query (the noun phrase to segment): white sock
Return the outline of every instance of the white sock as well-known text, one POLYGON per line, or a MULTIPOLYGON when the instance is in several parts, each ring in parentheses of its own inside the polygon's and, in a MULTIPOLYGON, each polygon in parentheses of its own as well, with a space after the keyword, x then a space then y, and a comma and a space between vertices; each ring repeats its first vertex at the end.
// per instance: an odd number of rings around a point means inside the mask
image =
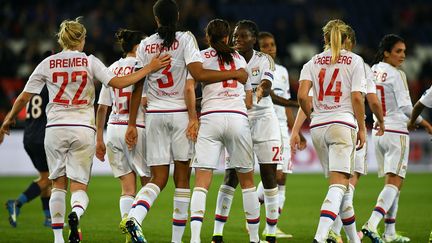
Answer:
POLYGON ((173 208, 174 206, 173 214, 172 237, 171 243, 181 243, 183 234, 185 229, 188 217, 189 204, 191 199, 190 189, 182 188, 175 188, 173 208))
POLYGON ((263 204, 264 202, 264 188, 262 182, 263 181, 260 181, 256 189, 257 195, 260 203, 263 204))
POLYGON ((246 219, 248 223, 248 228, 249 232, 250 242, 259 242, 259 231, 260 209, 260 205, 258 199, 257 193, 255 187, 251 188, 245 189, 242 190, 243 200, 243 206, 245 213, 246 219))
POLYGON ((213 235, 218 235, 222 236, 223 235, 223 231, 224 225, 227 221, 231 206, 232 202, 234 196, 235 188, 231 187, 227 185, 221 185, 218 192, 217 200, 216 204, 215 215, 214 230, 213 235))
POLYGON ((280 217, 280 213, 281 214, 284 207, 285 199, 286 199, 285 192, 286 192, 285 189, 286 188, 285 185, 278 185, 278 201, 279 199, 278 203, 279 209, 278 208, 279 215, 280 217))
POLYGON ((346 186, 341 184, 331 184, 329 188, 328 192, 321 207, 321 211, 320 218, 317 230, 314 239, 320 242, 325 242, 327 238, 330 228, 337 216, 338 215, 343 196, 346 190, 346 186))
POLYGON ((86 192, 82 190, 77 190, 79 191, 72 192, 71 197, 71 204, 72 212, 75 212, 77 215, 79 220, 84 213, 88 205, 89 201, 89 200, 88 196, 86 192))
POLYGON ((392 205, 396 196, 398 192, 398 188, 395 186, 391 184, 386 184, 383 189, 379 195, 376 206, 375 207, 367 223, 369 228, 370 229, 376 231, 378 225, 380 221, 392 205))
POLYGON ((398 209, 398 205, 400 193, 400 191, 399 191, 396 196, 394 200, 392 205, 385 216, 385 230, 384 234, 386 235, 390 235, 391 236, 396 234, 395 226, 397 213, 398 209))
POLYGON ((278 219, 279 214, 278 210, 279 206, 278 197, 278 189, 276 186, 275 188, 269 189, 264 189, 264 202, 266 213, 266 227, 265 231, 267 235, 271 236, 275 236, 276 234, 276 227, 278 219))
POLYGON ((208 191, 204 188, 200 187, 195 187, 193 191, 191 202, 190 210, 191 212, 191 220, 190 224, 191 230, 191 238, 190 242, 193 243, 197 243, 201 242, 200 238, 200 234, 206 206, 206 196, 208 191))
POLYGON ((123 195, 120 197, 119 204, 121 216, 122 219, 128 216, 135 198, 132 196, 127 195, 123 195))
POLYGON ((355 243, 359 243, 361 242, 359 237, 357 233, 355 219, 355 214, 354 210, 353 201, 354 190, 355 190, 354 186, 350 184, 349 186, 349 190, 346 191, 343 197, 341 205, 339 214, 343 223, 344 229, 348 238, 349 242, 355 243))
POLYGON ((341 230, 343 226, 342 221, 340 217, 340 213, 336 218, 331 228, 335 234, 336 233, 339 237, 341 234, 341 230))
POLYGON ((54 235, 54 242, 57 243, 62 243, 64 242, 63 235, 63 231, 64 221, 66 210, 66 205, 65 201, 66 195, 66 191, 61 189, 53 188, 51 194, 51 196, 49 202, 49 206, 51 214, 52 226, 53 231, 54 235))
POLYGON ((129 218, 135 218, 139 224, 142 224, 142 222, 146 216, 152 205, 158 196, 160 192, 160 188, 155 184, 153 183, 149 183, 142 187, 141 189, 138 193, 132 206, 132 209, 129 214, 129 218))

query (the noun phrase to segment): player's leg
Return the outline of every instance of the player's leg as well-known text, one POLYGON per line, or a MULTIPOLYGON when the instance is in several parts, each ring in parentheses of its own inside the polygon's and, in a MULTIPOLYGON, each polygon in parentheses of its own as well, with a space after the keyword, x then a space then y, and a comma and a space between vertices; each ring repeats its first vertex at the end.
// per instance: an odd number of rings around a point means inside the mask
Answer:
POLYGON ((41 193, 40 196, 42 204, 42 208, 45 218, 44 225, 48 227, 51 227, 51 216, 49 208, 49 202, 51 194, 52 184, 51 180, 49 180, 48 175, 49 177, 49 172, 40 172, 39 171, 41 180, 38 181, 38 185, 39 185, 41 189, 41 193), (42 182, 40 181, 48 181, 47 183, 45 182, 40 183, 42 182))
POLYGON ((245 213, 246 220, 248 225, 249 237, 249 242, 259 242, 259 230, 260 210, 260 206, 257 195, 253 180, 254 172, 253 174, 253 169, 247 172, 242 170, 238 168, 237 173, 240 183, 242 189, 243 201, 243 206, 245 213))
POLYGON ((63 230, 65 218, 66 210, 66 197, 68 181, 66 176, 61 176, 52 180, 53 184, 53 188, 51 192, 51 198, 50 196, 49 206, 51 214, 51 224, 54 235, 54 243, 64 243, 63 234, 63 230))
POLYGON ((192 193, 190 209, 191 213, 191 220, 190 224, 191 230, 191 238, 190 242, 201 242, 200 234, 206 208, 206 198, 209 187, 211 183, 213 173, 213 169, 197 168, 196 166, 195 171, 195 186, 192 193))
POLYGON ((120 182, 121 186, 121 195, 119 201, 120 214, 122 219, 127 217, 128 216, 135 198, 136 188, 136 176, 134 172, 131 172, 127 174, 119 177, 120 182))
POLYGON ((267 235, 266 236, 266 241, 268 237, 275 238, 276 236, 276 227, 279 215, 278 210, 279 204, 278 193, 278 189, 276 179, 276 170, 277 164, 266 164, 260 163, 260 174, 264 189, 264 202, 266 214, 266 227, 265 231, 267 235))

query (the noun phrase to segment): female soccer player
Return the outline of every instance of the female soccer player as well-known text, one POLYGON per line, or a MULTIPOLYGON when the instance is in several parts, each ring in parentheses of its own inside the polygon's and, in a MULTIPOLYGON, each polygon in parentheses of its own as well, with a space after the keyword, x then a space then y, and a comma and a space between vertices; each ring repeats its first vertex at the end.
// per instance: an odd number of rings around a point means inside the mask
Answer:
MULTIPOLYGON (((151 169, 152 178, 149 183, 140 190, 136 197, 133 208, 129 215, 129 220, 123 221, 122 225, 127 228, 134 242, 145 242, 140 225, 154 201, 166 185, 169 175, 170 162, 174 159, 174 179, 175 187, 173 219, 172 242, 181 242, 182 237, 188 216, 190 197, 189 181, 190 173, 189 160, 191 159, 192 143, 186 136, 186 130, 188 126, 195 126, 197 122, 195 107, 191 105, 195 99, 195 95, 185 95, 185 85, 188 71, 195 80, 215 81, 237 79, 242 82, 247 81, 247 73, 243 70, 222 71, 206 70, 202 68, 202 59, 196 43, 195 37, 189 32, 177 31, 176 27, 179 16, 177 3, 173 0, 159 0, 153 5, 153 10, 158 27, 157 32, 141 42, 137 51, 137 58, 145 63, 160 52, 172 54, 172 62, 163 70, 153 73, 146 78, 148 86, 147 96, 148 102, 146 117, 146 154, 147 162, 151 169)), ((130 119, 126 141, 131 145, 134 144, 136 132, 134 119, 130 119)), ((131 110, 131 115, 137 111, 131 110)))
MULTIPOLYGON (((99 96, 97 116, 96 115, 97 126, 96 157, 103 162, 106 151, 106 148, 103 137, 103 132, 107 110, 111 105, 112 109, 109 119, 107 130, 107 136, 108 157, 114 176, 120 179, 122 190, 119 203, 120 207, 120 213, 122 218, 127 217, 132 206, 136 192, 136 176, 140 178, 143 187, 150 178, 150 170, 147 166, 145 158, 145 148, 144 139, 145 134, 144 117, 144 108, 141 104, 137 116, 137 125, 138 132, 137 145, 133 150, 129 150, 124 140, 129 118, 130 100, 133 89, 143 85, 143 81, 138 83, 121 89, 103 86, 99 96)), ((121 58, 110 66, 109 69, 118 76, 125 76, 143 67, 136 57, 136 50, 140 42, 145 36, 142 32, 122 29, 117 32, 116 36, 123 52, 124 58, 121 58)))
MULTIPOLYGON (((217 168, 220 153, 226 148, 230 156, 227 166, 236 170, 241 185, 243 196, 243 206, 249 226, 250 242, 259 242, 258 230, 259 226, 259 204, 253 180, 253 158, 251 133, 247 116, 245 102, 245 90, 252 90, 250 82, 244 86, 235 80, 225 80, 218 83, 208 84, 203 83, 203 92, 200 125, 196 147, 196 160, 191 164, 195 169, 195 184, 191 201, 191 242, 200 242, 200 232, 205 211, 206 195, 212 179, 213 170, 217 168)), ((224 20, 216 19, 209 22, 206 28, 206 36, 211 48, 201 51, 204 67, 215 70, 224 70, 246 68, 246 62, 243 57, 227 45, 229 38, 230 30, 228 22, 224 20)), ((190 87, 194 88, 194 82, 191 82, 190 87)))
POLYGON ((9 134, 10 126, 14 124, 17 115, 27 103, 33 95, 39 93, 46 83, 49 93, 49 103, 46 110, 48 120, 46 128, 45 146, 50 174, 49 178, 53 180, 53 188, 49 204, 51 213, 55 242, 64 242, 62 232, 66 208, 65 201, 68 179, 70 180, 71 202, 72 211, 68 216, 70 229, 69 242, 81 242, 81 236, 79 225, 79 220, 88 205, 89 200, 86 192, 89 180, 93 158, 95 151, 95 121, 93 104, 95 96, 94 80, 98 80, 104 84, 119 88, 127 87, 140 80, 149 73, 168 65, 170 61, 169 55, 153 59, 149 64, 139 71, 123 77, 117 77, 103 65, 99 59, 92 55, 88 56, 83 52, 86 34, 86 30, 78 18, 74 20, 66 20, 61 23, 58 35, 58 41, 64 50, 45 59, 36 67, 24 89, 15 102, 11 110, 6 117, 1 128, 0 137, 9 134))
MULTIPOLYGON (((385 176, 385 185, 378 197, 376 205, 369 219, 362 228, 363 234, 369 237, 374 242, 379 242, 383 240, 386 242, 409 242, 410 239, 397 234, 395 230, 395 222, 398 206, 399 197, 407 169, 409 149, 409 137, 407 128, 407 124, 412 112, 412 106, 405 74, 404 72, 398 69, 404 61, 406 48, 404 40, 400 37, 393 34, 389 34, 384 36, 380 43, 372 69, 375 75, 377 91, 383 109, 385 125, 385 134, 381 136, 372 135, 379 168, 378 173, 380 177, 385 176), (385 217, 385 231, 382 237, 377 233, 377 226, 383 217, 385 217)), ((428 122, 420 117, 418 117, 416 123, 426 128, 427 132, 432 134, 432 127, 428 122)))
MULTIPOLYGON (((330 20, 323 28, 324 39, 326 46, 325 51, 315 56, 304 65, 300 75, 300 84, 298 95, 300 106, 307 116, 312 118, 310 126, 313 143, 324 169, 325 176, 329 176, 329 189, 321 208, 321 215, 316 233, 313 242, 325 242, 330 228, 339 212, 344 195, 347 191, 353 163, 356 141, 356 119, 358 124, 357 142, 359 148, 363 147, 365 138, 364 105, 363 94, 366 90, 364 64, 363 59, 357 55, 344 49, 347 39, 346 31, 347 26, 342 20, 330 20), (313 113, 309 100, 308 94, 311 87, 313 92, 313 113)), ((358 237, 352 242, 361 242, 358 237)))
MULTIPOLYGON (((280 159, 281 135, 278 121, 270 95, 271 88, 274 77, 274 63, 272 58, 266 54, 254 50, 254 46, 258 39, 258 28, 256 24, 249 20, 242 20, 237 23, 233 35, 233 43, 236 49, 245 59, 248 63, 247 68, 251 75, 250 78, 254 92, 253 99, 253 107, 248 112, 249 122, 252 134, 253 148, 259 162, 261 178, 264 189, 264 198, 266 213, 266 240, 274 243, 276 234, 276 226, 278 218, 278 189, 276 179, 276 170, 277 164, 281 163, 280 159)), ((220 187, 217 200, 213 241, 218 242, 222 241, 223 228, 228 216, 232 201, 235 189, 238 184, 238 178, 234 169, 226 169, 224 185, 220 187)))
MULTIPOLYGON (((288 128, 291 129, 294 123, 294 118, 291 107, 298 107, 298 102, 295 100, 291 100, 288 70, 283 66, 275 63, 275 76, 270 95, 275 106, 274 107, 279 122, 282 139, 282 151, 281 156, 283 164, 278 164, 277 169, 278 199, 279 199, 278 208, 279 215, 281 214, 285 200, 285 183, 287 174, 292 172, 292 164, 290 154, 289 137, 288 128)), ((260 32, 259 35, 258 40, 260 51, 271 56, 275 61, 277 52, 277 48, 274 37, 270 32, 260 32)), ((291 238, 292 234, 286 234, 278 228, 276 228, 276 238, 291 238)), ((263 187, 261 182, 260 182, 257 189, 259 198, 263 201, 263 187)), ((302 135, 301 136, 302 146, 305 146, 306 141, 302 135)))

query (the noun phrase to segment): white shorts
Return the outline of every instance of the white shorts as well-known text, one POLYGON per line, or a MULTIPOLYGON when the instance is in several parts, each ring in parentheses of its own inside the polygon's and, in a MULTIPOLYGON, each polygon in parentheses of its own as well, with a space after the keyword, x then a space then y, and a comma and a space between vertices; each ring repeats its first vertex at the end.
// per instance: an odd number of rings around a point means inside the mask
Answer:
POLYGON ((195 156, 196 156, 191 166, 197 168, 217 169, 220 158, 220 154, 224 152, 225 147, 230 158, 226 162, 225 169, 237 169, 246 172, 253 170, 253 162, 252 139, 247 116, 234 113, 212 113, 201 117, 200 120, 200 127, 197 140, 195 147, 196 152, 195 156))
POLYGON ((330 171, 343 172, 343 173, 352 174, 355 154, 355 149, 356 133, 355 129, 343 125, 334 124, 330 125, 318 127, 311 129, 311 135, 314 146, 319 158, 324 171, 325 176, 328 177, 330 171))
POLYGON ((268 115, 263 117, 259 117, 249 118, 249 122, 251 129, 252 138, 253 144, 253 150, 257 157, 258 163, 267 164, 282 164, 281 151, 282 153, 281 142, 281 138, 279 122, 274 112, 272 115, 268 115))
POLYGON ((191 160, 193 148, 192 143, 186 136, 186 131, 189 119, 187 112, 175 112, 171 113, 146 113, 146 157, 148 166, 164 165, 168 165, 173 161, 187 161, 191 160))
POLYGON ((292 166, 290 144, 289 145, 290 138, 286 121, 282 122, 284 123, 280 123, 280 127, 282 146, 282 162, 284 163, 277 165, 277 170, 281 170, 284 173, 292 173, 292 166))
POLYGON ((363 147, 362 148, 358 150, 356 148, 355 157, 354 168, 354 172, 356 172, 360 174, 365 175, 367 174, 367 159, 366 161, 367 155, 367 132, 365 132, 366 137, 365 135, 366 140, 363 147))
POLYGON ((145 145, 144 141, 145 137, 145 128, 137 127, 137 131, 138 135, 137 140, 137 144, 133 150, 129 150, 125 141, 125 134, 127 129, 127 125, 116 125, 108 124, 107 131, 107 143, 106 145, 107 149, 107 153, 110 165, 112 169, 114 177, 119 177, 128 174, 133 171, 140 177, 150 177, 151 175, 150 170, 146 163, 145 156, 145 145))
POLYGON ((386 131, 382 136, 377 136, 373 133, 372 135, 376 153, 376 157, 378 165, 378 176, 381 177, 387 174, 387 173, 391 173, 399 176, 405 178, 408 163, 409 149, 409 136, 406 134, 395 133, 386 131))
POLYGON ((91 173, 91 169, 95 152, 95 131, 90 128, 78 126, 60 126, 58 127, 50 127, 46 128, 45 139, 44 141, 49 170, 49 179, 55 179, 65 175, 70 179, 87 185, 89 181, 91 173))

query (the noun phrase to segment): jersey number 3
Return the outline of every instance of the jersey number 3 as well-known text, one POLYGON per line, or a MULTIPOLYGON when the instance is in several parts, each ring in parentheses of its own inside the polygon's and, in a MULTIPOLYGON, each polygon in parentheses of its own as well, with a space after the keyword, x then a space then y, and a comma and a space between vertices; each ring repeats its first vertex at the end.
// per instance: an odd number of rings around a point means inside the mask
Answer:
POLYGON ((173 76, 171 72, 170 71, 171 66, 170 64, 161 72, 167 77, 167 81, 165 84, 161 78, 157 79, 158 87, 161 88, 165 88, 172 87, 174 85, 173 76))
POLYGON ((324 93, 324 81, 326 73, 326 69, 325 68, 321 68, 319 75, 319 91, 318 100, 323 102, 324 96, 334 96, 334 102, 338 103, 340 100, 341 95, 342 97, 341 86, 341 81, 336 81, 339 72, 339 68, 336 68, 333 73, 331 77, 330 83, 327 86, 324 93), (334 85, 335 86, 335 90, 333 90, 334 85))
POLYGON ((71 101, 66 99, 62 99, 62 96, 69 82, 69 73, 67 72, 54 72, 53 75, 53 83, 57 83, 59 80, 59 78, 62 78, 62 83, 58 92, 56 96, 54 97, 53 102, 68 105, 71 103, 73 105, 77 105, 86 104, 89 102, 86 100, 81 100, 79 99, 87 83, 87 72, 85 71, 75 71, 71 73, 71 82, 77 82, 78 77, 81 77, 81 81, 80 85, 75 94, 72 100, 72 103, 71 101))

